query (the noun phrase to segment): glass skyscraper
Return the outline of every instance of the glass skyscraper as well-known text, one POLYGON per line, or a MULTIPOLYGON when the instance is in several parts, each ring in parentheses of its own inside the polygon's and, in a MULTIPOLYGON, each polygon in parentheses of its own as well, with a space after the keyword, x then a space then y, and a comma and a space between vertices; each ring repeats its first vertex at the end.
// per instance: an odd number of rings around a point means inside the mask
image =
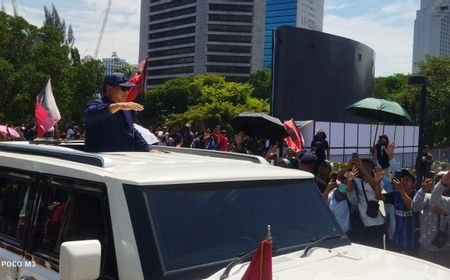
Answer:
POLYGON ((265 22, 264 45, 264 68, 272 68, 272 32, 274 28, 282 26, 289 26, 307 28, 313 30, 322 31, 323 25, 323 20, 324 0, 266 0, 266 13, 265 22))
POLYGON ((443 56, 450 57, 450 0, 421 0, 420 10, 417 11, 416 18, 414 25, 413 65, 412 72, 417 73, 419 69, 416 63, 424 60, 427 55, 436 56, 443 56))

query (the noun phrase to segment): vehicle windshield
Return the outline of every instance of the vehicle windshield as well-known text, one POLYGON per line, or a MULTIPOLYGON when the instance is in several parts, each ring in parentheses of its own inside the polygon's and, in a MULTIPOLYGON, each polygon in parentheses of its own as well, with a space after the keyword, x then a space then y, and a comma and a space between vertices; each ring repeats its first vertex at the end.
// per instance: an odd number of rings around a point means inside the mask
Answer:
MULTIPOLYGON (((125 189, 141 190, 151 227, 151 234, 155 240, 165 272, 233 259, 242 253, 255 249, 266 236, 267 225, 271 225, 274 249, 302 249, 310 241, 326 235, 344 235, 312 180, 279 180, 273 181, 236 182, 184 185, 165 187, 135 187, 129 186, 125 189)), ((130 214, 142 221, 143 217, 142 212, 137 215, 130 214)), ((138 211, 135 205, 130 207, 130 212, 138 211)), ((128 203, 134 197, 127 195, 128 203)))

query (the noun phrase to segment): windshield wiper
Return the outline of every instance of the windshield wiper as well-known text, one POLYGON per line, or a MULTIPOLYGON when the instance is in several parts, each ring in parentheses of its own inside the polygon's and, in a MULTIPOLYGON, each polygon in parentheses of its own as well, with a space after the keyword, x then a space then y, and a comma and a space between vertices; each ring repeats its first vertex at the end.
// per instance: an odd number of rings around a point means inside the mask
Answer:
MULTIPOLYGON (((256 249, 240 255, 239 257, 228 264, 224 272, 220 277, 220 280, 223 280, 229 277, 229 274, 232 268, 237 265, 243 263, 243 262, 251 260, 251 259, 258 249, 256 249)), ((278 246, 274 246, 276 247, 272 247, 272 252, 276 251, 277 248, 278 250, 278 246)))
POLYGON ((220 277, 220 280, 223 280, 229 277, 229 274, 232 268, 237 265, 241 263, 251 259, 254 254, 256 253, 257 249, 250 251, 240 256, 239 257, 228 264, 224 272, 220 277))
POLYGON ((302 255, 301 254, 301 258, 307 257, 309 252, 312 248, 316 247, 321 243, 326 240, 329 240, 341 238, 341 235, 328 235, 315 240, 314 240, 306 246, 302 255))

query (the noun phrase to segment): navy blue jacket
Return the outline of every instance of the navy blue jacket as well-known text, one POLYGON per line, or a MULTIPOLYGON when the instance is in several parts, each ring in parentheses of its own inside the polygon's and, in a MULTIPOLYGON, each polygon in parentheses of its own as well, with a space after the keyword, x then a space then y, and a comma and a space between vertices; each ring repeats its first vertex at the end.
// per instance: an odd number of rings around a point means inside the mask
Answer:
POLYGON ((119 111, 113 114, 109 110, 109 104, 115 103, 106 97, 101 98, 103 99, 95 99, 91 101, 85 106, 83 116, 86 131, 85 146, 85 151, 90 152, 105 152, 128 151, 151 151, 151 145, 146 142, 142 136, 133 126, 133 119, 130 111, 119 110, 119 111))

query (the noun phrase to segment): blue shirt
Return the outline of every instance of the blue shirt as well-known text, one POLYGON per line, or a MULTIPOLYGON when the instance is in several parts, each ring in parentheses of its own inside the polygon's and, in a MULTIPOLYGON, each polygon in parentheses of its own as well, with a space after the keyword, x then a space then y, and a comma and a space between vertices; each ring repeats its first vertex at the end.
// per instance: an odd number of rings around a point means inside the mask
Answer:
POLYGON ((133 126, 133 119, 130 111, 120 110, 113 114, 109 110, 109 105, 114 102, 104 96, 102 99, 95 99, 91 101, 85 106, 84 111, 83 118, 86 130, 85 151, 90 152, 104 152, 127 151, 151 151, 151 145, 146 142, 142 136, 133 126))
POLYGON ((349 203, 354 206, 358 204, 357 197, 354 191, 346 193, 347 198, 340 201, 337 201, 334 196, 334 192, 338 192, 340 191, 336 188, 328 194, 328 204, 336 219, 345 233, 351 230, 350 225, 350 213, 351 209, 349 209, 349 203), (348 203, 347 201, 348 198, 348 203))

